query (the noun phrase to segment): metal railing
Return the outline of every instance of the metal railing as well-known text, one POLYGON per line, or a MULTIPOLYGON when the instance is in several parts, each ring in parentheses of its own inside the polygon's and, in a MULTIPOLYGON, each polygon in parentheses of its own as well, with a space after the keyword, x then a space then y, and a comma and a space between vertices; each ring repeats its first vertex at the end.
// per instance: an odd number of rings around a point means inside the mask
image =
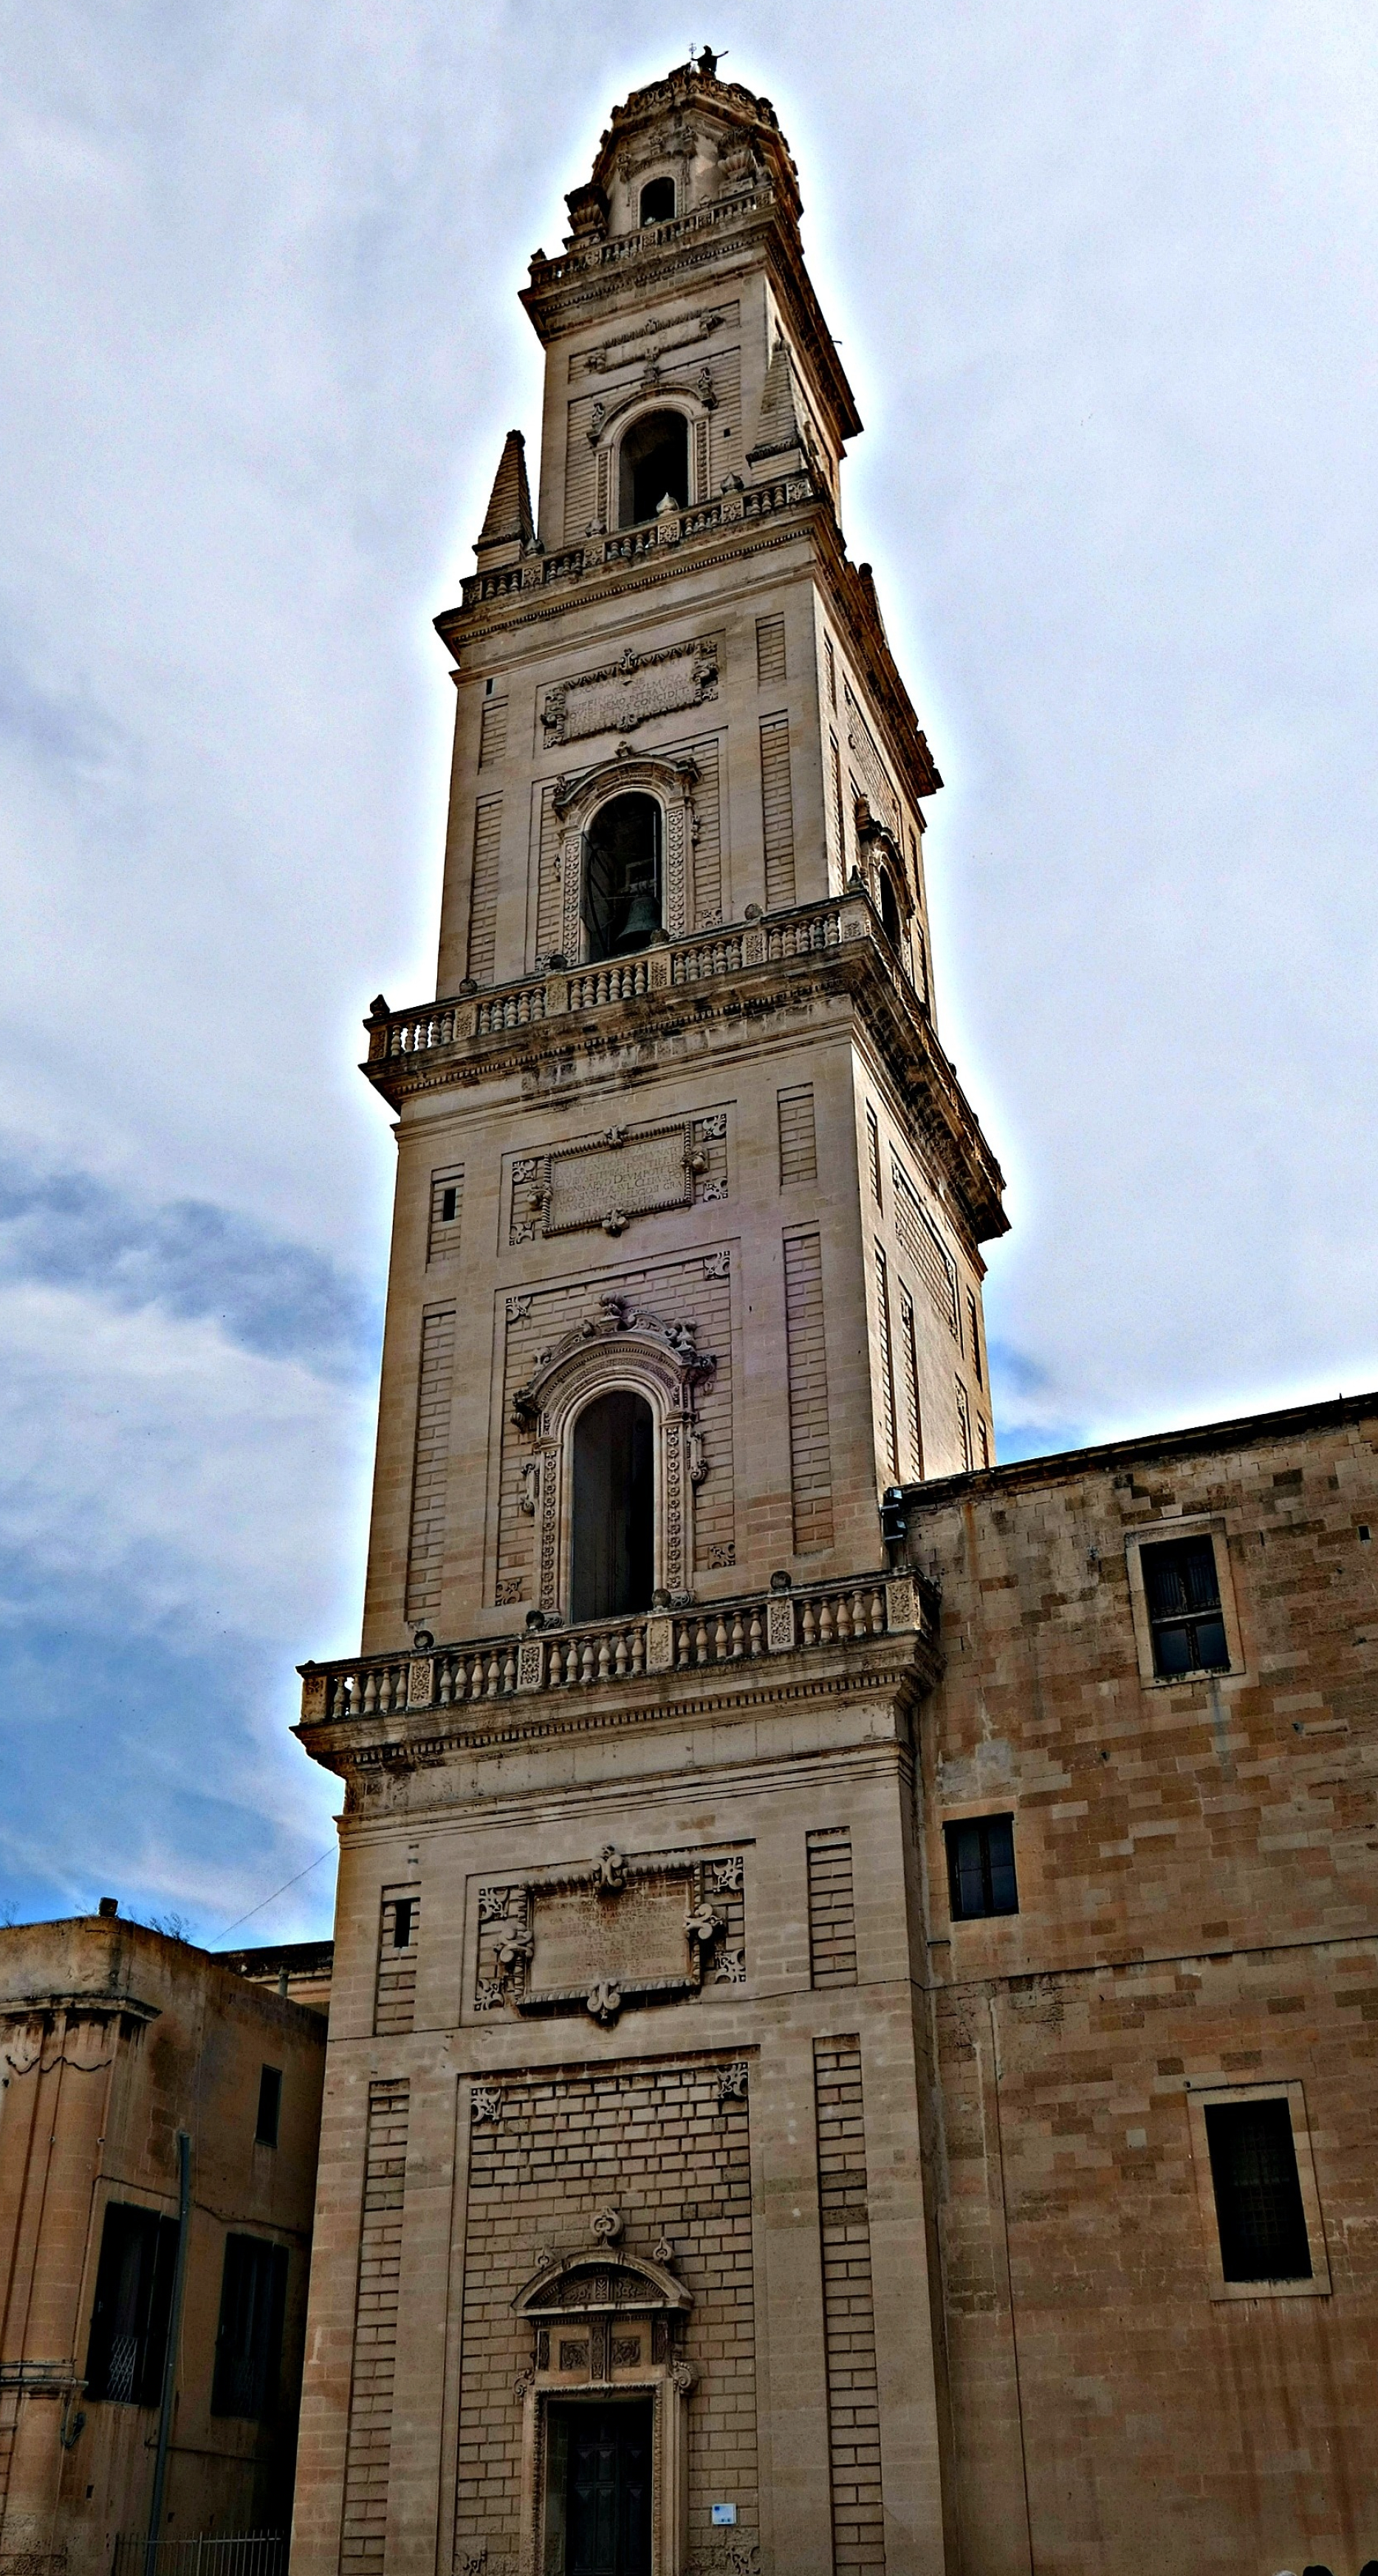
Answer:
POLYGON ((820 1584, 717 1603, 654 1610, 634 1618, 546 1628, 502 1638, 302 1667, 304 1720, 350 1719, 424 1708, 447 1708, 529 1694, 571 1691, 752 1661, 783 1652, 805 1652, 909 1631, 936 1638, 940 1595, 926 1576, 909 1571, 820 1584))
POLYGON ((150 2543, 144 2535, 126 2534, 116 2538, 111 2576, 286 2576, 288 2539, 281 2532, 227 2535, 202 2535, 150 2543))

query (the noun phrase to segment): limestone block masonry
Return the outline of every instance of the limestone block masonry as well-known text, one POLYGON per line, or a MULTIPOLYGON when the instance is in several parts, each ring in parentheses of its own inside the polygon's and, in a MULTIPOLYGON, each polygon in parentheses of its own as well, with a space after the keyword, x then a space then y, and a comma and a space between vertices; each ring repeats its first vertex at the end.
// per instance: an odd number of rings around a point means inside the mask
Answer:
MULTIPOLYGON (((1351 2440, 1378 2216, 1356 2167, 1373 2066, 1364 2056, 1372 1788, 1362 1692, 1258 1662, 1274 1556, 1178 1629, 1217 1658, 1165 1693, 1157 1563, 1105 1535, 1135 1517, 995 1466, 982 1312, 983 1246, 1004 1231, 1000 1173, 939 1039, 922 856, 923 806, 942 784, 839 520, 841 454, 861 423, 802 261, 797 174, 772 109, 700 57, 615 109, 559 255, 536 254, 523 300, 546 354, 538 507, 511 433, 459 605, 438 618, 458 698, 436 998, 369 1014, 365 1074, 396 1117, 398 1180, 361 1652, 303 1669, 301 1740, 345 1785, 335 1963, 293 2553, 293 2576, 1090 2576, 1358 2565, 1377 2546, 1371 2468, 1351 2440), (1314 2295, 1236 2296, 1205 2218, 1208 2125, 1256 2071, 1298 2140, 1314 2295), (1276 1953, 1269 1887, 1310 1942, 1309 1860, 1343 1816, 1348 1858, 1324 1922, 1334 1994, 1308 1948, 1276 1953), (1273 1709, 1266 1828, 1241 1690, 1273 1709)), ((1240 1444, 1200 1489, 1230 1528, 1246 1471, 1240 1444)), ((1344 1510, 1371 1486, 1372 1447, 1346 1428, 1344 1510)), ((1327 1555, 1308 1596, 1315 1621, 1341 1616, 1327 1555)))

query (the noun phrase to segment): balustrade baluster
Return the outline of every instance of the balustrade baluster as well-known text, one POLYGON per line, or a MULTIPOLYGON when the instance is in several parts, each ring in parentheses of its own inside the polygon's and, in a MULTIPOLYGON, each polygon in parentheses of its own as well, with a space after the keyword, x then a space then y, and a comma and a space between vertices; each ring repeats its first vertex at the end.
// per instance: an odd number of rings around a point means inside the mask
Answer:
POLYGON ((847 1639, 851 1633, 851 1620, 846 1595, 839 1597, 836 1606, 835 1623, 837 1637, 841 1640, 847 1639))
POLYGON ((851 1605, 853 1635, 865 1638, 869 1633, 869 1621, 866 1606, 861 1593, 858 1589, 853 1595, 851 1605))
POLYGON ((625 1676, 628 1669, 628 1640, 625 1632, 618 1632, 615 1653, 615 1675, 620 1678, 625 1676))
POLYGON ((708 1659, 708 1638, 704 1622, 701 1617, 697 1622, 694 1641, 696 1662, 702 1666, 708 1659))
POLYGON ((516 1681, 516 1660, 514 1648, 509 1644, 503 1661, 502 1678, 502 1688, 505 1693, 509 1693, 515 1689, 516 1681))
POLYGON ((871 1595, 871 1632, 876 1635, 883 1634, 885 1627, 885 1601, 883 1592, 878 1587, 871 1595))
POLYGON ((817 1636, 817 1623, 813 1601, 806 1600, 803 1607, 802 1618, 802 1640, 806 1647, 815 1644, 817 1636))
POLYGON ((485 1676, 484 1658, 480 1652, 473 1657, 470 1675, 469 1694, 474 1699, 483 1696, 485 1676))
POLYGON ((608 1678, 612 1666, 611 1640, 605 1632, 600 1639, 598 1657, 598 1678, 602 1682, 608 1678))
POLYGON ((366 1674, 365 1679, 362 1705, 364 1714, 371 1714, 377 1707, 377 1676, 371 1668, 366 1674))
POLYGON ((491 1698, 498 1695, 500 1683, 501 1667, 498 1653, 494 1649, 489 1660, 486 1684, 486 1696, 491 1698))
POLYGON ((751 1656, 758 1656, 763 1650, 763 1637, 762 1624, 759 1609, 753 1608, 750 1621, 749 1638, 749 1651, 751 1656))
POLYGON ((678 1623, 676 1644, 677 1646, 676 1659, 678 1667, 687 1667, 690 1661, 690 1633, 688 1623, 678 1623))
POLYGON ((640 1676, 645 1670, 645 1627, 639 1623, 632 1630, 631 1669, 634 1676, 640 1676))
POLYGON ((728 1651, 728 1631, 724 1620, 720 1613, 716 1624, 713 1642, 714 1660, 726 1660, 728 1651))
POLYGON ((739 1611, 734 1614, 731 1635, 731 1658, 735 1660, 742 1658, 745 1650, 745 1640, 743 1622, 739 1611))
POLYGON ((592 1683, 595 1670, 595 1656, 592 1640, 586 1637, 583 1643, 581 1657, 581 1680, 586 1686, 592 1683))
POLYGON ((824 1598, 819 1607, 819 1643, 826 1644, 832 1641, 834 1630, 833 1618, 829 1602, 824 1598))

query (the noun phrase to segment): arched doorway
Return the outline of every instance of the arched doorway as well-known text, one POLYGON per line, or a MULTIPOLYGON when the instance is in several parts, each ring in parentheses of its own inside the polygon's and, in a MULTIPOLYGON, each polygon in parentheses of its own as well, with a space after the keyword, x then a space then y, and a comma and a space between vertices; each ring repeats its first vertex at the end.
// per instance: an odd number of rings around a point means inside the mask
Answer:
POLYGON ((649 1609, 654 1585, 654 1429, 650 1404, 632 1390, 617 1388, 594 1399, 579 1416, 574 1431, 572 1471, 570 1618, 579 1621, 634 1615, 649 1609))
POLYGON ((630 954, 646 946, 661 925, 661 810, 655 798, 640 791, 614 798, 597 810, 588 833, 584 889, 584 918, 590 960, 630 954))
POLYGON ((689 500, 689 461, 688 422, 682 413, 668 410, 645 414, 632 423, 622 439, 619 460, 619 524, 624 527, 654 518, 663 499, 669 498, 682 508, 689 500))

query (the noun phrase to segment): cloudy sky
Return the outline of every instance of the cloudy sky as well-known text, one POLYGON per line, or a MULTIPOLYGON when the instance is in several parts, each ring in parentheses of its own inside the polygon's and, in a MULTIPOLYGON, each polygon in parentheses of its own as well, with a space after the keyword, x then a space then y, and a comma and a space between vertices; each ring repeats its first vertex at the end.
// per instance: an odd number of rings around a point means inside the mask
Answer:
POLYGON ((875 563, 889 627, 947 781, 928 839, 944 1035, 1008 1171, 1013 1236, 993 1254, 988 1304, 1005 1456, 1378 1384, 1373 1161, 1378 57, 1362 0, 923 0, 726 0, 715 19, 550 0, 8 0, 1 12, 0 802, 7 1077, 0 1144, 0 1677, 6 1720, 0 1911, 73 1912, 108 1891, 207 1940, 297 1938, 329 1926, 335 1791, 290 1739, 295 1661, 355 1643, 392 1152, 385 1115, 354 1072, 369 995, 421 998, 432 973, 450 684, 429 619, 455 596, 506 427, 538 423, 538 350, 514 298, 534 246, 555 247, 610 103, 708 39, 730 49, 723 71, 772 96, 802 168, 807 251, 867 423, 846 483, 851 551, 875 563))

